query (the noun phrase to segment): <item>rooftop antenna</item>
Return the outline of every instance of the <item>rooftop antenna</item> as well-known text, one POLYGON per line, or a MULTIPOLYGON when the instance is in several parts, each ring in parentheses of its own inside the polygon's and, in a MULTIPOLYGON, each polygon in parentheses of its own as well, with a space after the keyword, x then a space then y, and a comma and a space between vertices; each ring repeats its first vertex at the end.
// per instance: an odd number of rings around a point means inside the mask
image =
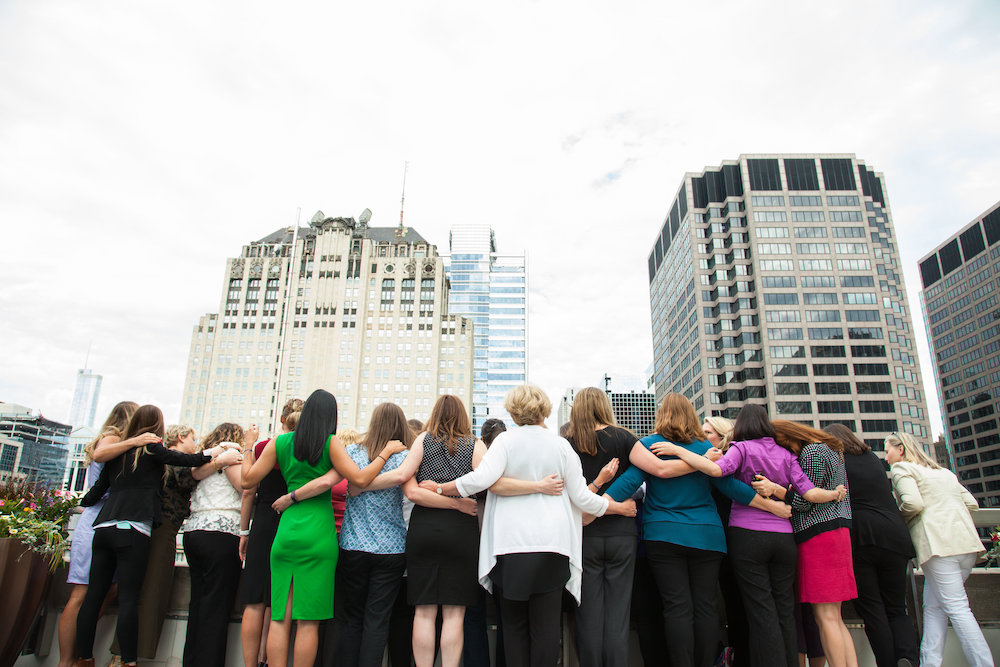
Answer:
POLYGON ((408 168, 408 161, 404 161, 404 172, 401 202, 400 221, 399 225, 401 229, 403 226, 404 209, 405 199, 405 189, 406 179, 408 168))
POLYGON ((85 359, 84 369, 88 369, 89 368, 88 363, 89 365, 89 353, 90 355, 92 345, 92 341, 91 340, 88 344, 88 348, 85 359))

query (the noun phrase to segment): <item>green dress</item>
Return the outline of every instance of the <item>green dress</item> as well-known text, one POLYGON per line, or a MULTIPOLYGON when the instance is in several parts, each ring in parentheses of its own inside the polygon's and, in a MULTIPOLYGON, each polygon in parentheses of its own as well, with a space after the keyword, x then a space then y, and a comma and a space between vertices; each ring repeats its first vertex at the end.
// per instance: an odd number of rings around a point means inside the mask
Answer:
MULTIPOLYGON (((272 619, 279 621, 283 620, 290 586, 294 583, 292 619, 319 620, 333 618, 334 579, 339 550, 330 490, 292 505, 281 514, 278 530, 271 549, 271 603, 272 619)), ((278 436, 275 443, 278 464, 290 492, 327 473, 332 467, 329 457, 330 438, 323 449, 323 454, 315 466, 294 457, 294 432, 278 436)))

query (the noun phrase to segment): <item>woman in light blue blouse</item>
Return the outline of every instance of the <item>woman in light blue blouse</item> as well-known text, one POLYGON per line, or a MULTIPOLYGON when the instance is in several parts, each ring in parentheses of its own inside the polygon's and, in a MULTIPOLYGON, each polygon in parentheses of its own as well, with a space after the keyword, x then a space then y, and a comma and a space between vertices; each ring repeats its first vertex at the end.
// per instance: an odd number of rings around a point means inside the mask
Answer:
MULTIPOLYGON (((344 596, 345 625, 339 660, 345 665, 380 665, 387 640, 391 611, 405 568, 406 527, 402 511, 402 492, 398 485, 347 496, 345 514, 340 533, 339 579, 344 587, 336 593, 344 596)), ((374 409, 367 433, 363 441, 346 447, 346 452, 360 469, 376 459, 383 458, 386 445, 393 441, 399 441, 409 448, 414 437, 401 408, 391 403, 382 403, 374 409)), ((408 455, 407 450, 389 456, 382 469, 383 473, 397 469, 408 455)))

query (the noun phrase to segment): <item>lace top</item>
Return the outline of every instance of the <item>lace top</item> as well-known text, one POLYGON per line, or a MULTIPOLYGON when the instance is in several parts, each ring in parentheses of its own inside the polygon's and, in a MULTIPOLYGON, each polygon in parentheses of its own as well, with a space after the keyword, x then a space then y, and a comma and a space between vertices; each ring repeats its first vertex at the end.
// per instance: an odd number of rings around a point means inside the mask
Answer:
POLYGON ((169 523, 177 529, 190 514, 190 508, 191 496, 198 484, 191 474, 191 469, 186 467, 167 465, 163 487, 160 492, 160 497, 162 508, 163 523, 169 523))
POLYGON ((199 482, 191 498, 191 514, 182 527, 184 531, 202 530, 222 532, 238 535, 240 528, 240 517, 241 495, 232 485, 225 473, 213 474, 199 482))

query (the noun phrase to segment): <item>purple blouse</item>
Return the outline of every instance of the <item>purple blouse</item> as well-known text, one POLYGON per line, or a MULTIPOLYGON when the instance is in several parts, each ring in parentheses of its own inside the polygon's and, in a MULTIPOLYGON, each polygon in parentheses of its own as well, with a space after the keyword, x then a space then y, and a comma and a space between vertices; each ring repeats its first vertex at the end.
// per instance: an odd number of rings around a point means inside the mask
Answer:
MULTIPOLYGON (((731 475, 748 484, 753 483, 755 474, 760 474, 776 484, 787 487, 789 483, 800 496, 815 486, 804 473, 795 455, 775 442, 773 438, 765 437, 758 439, 732 443, 725 454, 717 462, 724 476, 731 475)), ((791 521, 750 506, 733 503, 729 526, 767 532, 792 533, 791 521)))

